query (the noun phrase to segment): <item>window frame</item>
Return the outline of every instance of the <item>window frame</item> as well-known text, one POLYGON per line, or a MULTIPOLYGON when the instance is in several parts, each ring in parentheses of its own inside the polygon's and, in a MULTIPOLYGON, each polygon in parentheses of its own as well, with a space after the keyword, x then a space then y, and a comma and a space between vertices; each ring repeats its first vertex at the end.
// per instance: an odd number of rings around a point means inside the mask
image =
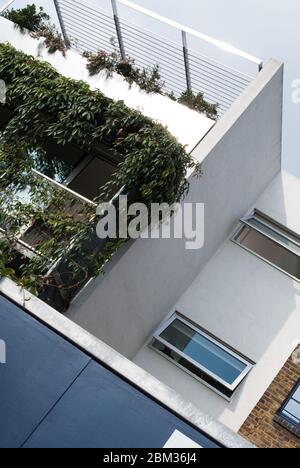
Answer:
POLYGON ((272 267, 278 270, 291 278, 296 281, 300 283, 300 279, 290 273, 261 255, 240 243, 237 238, 241 233, 245 226, 257 232, 265 237, 288 252, 294 255, 300 259, 300 255, 299 255, 285 244, 272 236, 261 229, 252 225, 249 221, 252 218, 257 214, 260 218, 264 218, 267 222, 267 224, 260 220, 261 224, 264 224, 268 229, 272 229, 277 234, 285 236, 287 240, 291 242, 300 248, 300 236, 296 233, 290 230, 275 220, 269 217, 257 209, 254 209, 251 214, 245 217, 240 219, 239 226, 235 230, 231 238, 232 242, 263 261, 272 267))
MULTIPOLYGON (((300 379, 299 379, 277 412, 275 416, 274 421, 295 435, 300 438, 300 421, 299 424, 299 428, 296 424, 294 420, 285 414, 284 415, 284 411, 288 412, 286 409, 286 407, 291 400, 295 400, 294 396, 298 389, 300 389, 300 379)), ((300 402, 299 405, 300 407, 300 402)))
POLYGON ((230 398, 212 385, 207 382, 194 373, 175 361, 164 353, 152 346, 156 340, 157 341, 165 346, 187 361, 213 380, 220 384, 233 394, 242 382, 253 368, 255 363, 243 355, 208 332, 198 325, 194 324, 180 313, 177 310, 168 320, 164 321, 154 333, 149 343, 150 348, 169 360, 174 364, 226 399, 230 401, 233 395, 230 398), (244 370, 236 379, 231 385, 203 365, 196 361, 162 338, 160 335, 176 320, 178 320, 199 334, 242 363, 246 365, 244 370))

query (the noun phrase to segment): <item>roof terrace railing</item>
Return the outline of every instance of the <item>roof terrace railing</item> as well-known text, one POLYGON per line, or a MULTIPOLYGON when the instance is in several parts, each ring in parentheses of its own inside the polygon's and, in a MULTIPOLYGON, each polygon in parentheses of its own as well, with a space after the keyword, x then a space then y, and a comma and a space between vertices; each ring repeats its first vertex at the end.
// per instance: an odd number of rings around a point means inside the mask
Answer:
MULTIPOLYGON (((203 92, 207 101, 213 104, 218 103, 220 116, 224 114, 236 99, 252 80, 255 74, 262 69, 263 64, 260 59, 221 41, 208 36, 139 6, 127 0, 110 0, 111 10, 104 10, 95 4, 89 3, 84 0, 54 0, 64 39, 80 52, 87 50, 94 52, 101 50, 112 51, 115 47, 112 43, 112 38, 117 39, 116 43, 122 58, 130 57, 134 59, 137 65, 141 67, 150 67, 154 65, 159 65, 165 91, 172 92, 177 96, 188 89, 196 93, 203 92), (232 57, 250 64, 252 68, 250 73, 236 70, 232 65, 232 57), (217 49, 217 60, 209 57, 204 53, 208 47, 217 49), (165 36, 168 28, 175 37, 175 41, 162 36, 156 32, 162 32, 165 36), (231 61, 227 60, 230 64, 226 65, 220 62, 219 58, 226 61, 230 55, 231 61), (145 23, 153 22, 150 29, 144 27, 145 23), (190 40, 194 44, 192 49, 189 44, 190 40)), ((102 0, 103 5, 108 3, 102 0)))
MULTIPOLYGON (((209 103, 219 104, 219 115, 223 115, 252 80, 256 74, 263 66, 262 60, 226 43, 194 30, 126 0, 101 0, 103 8, 85 0, 54 0, 54 4, 65 42, 80 52, 87 51, 96 52, 100 50, 111 52, 117 47, 122 58, 130 57, 134 59, 137 66, 146 68, 155 65, 159 65, 164 88, 167 93, 173 92, 177 98, 183 91, 190 90, 196 93, 201 92, 209 103)), ((0 9, 0 13, 10 6, 14 1, 9 1, 0 9)))

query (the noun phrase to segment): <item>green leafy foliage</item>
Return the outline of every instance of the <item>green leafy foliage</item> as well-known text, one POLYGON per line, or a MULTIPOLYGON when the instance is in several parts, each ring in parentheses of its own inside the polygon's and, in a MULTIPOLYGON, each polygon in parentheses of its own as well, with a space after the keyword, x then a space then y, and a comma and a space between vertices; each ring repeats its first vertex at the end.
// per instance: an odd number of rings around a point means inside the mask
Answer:
POLYGON ((104 145, 120 156, 122 161, 110 182, 106 184, 101 195, 95 202, 106 201, 121 187, 126 187, 127 192, 133 194, 133 199, 146 204, 166 202, 171 205, 181 199, 187 191, 186 170, 195 164, 185 150, 166 129, 140 113, 125 106, 123 102, 110 99, 98 91, 92 91, 86 83, 69 79, 62 76, 48 64, 18 51, 8 44, 0 44, 0 76, 7 84, 7 104, 15 113, 0 137, 0 224, 6 228, 1 237, 0 276, 9 276, 36 293, 48 284, 54 285, 65 299, 67 308, 70 297, 68 290, 76 289, 89 278, 100 274, 104 266, 124 241, 120 239, 111 239, 99 255, 86 249, 85 242, 94 233, 97 220, 94 207, 67 198, 64 192, 37 178, 32 171, 32 158, 27 157, 34 147, 43 150, 45 141, 50 138, 63 147, 69 142, 86 150, 91 150, 98 145, 104 145), (40 234, 35 245, 39 253, 22 266, 18 275, 12 266, 18 242, 17 233, 21 226, 32 223, 40 234), (45 274, 59 258, 67 258, 66 271, 61 273, 59 279, 45 274), (25 203, 17 194, 27 189, 25 203))
POLYGON ((111 53, 101 50, 96 53, 87 51, 83 53, 83 57, 87 59, 87 67, 92 77, 102 71, 106 72, 108 77, 111 77, 113 72, 117 73, 124 77, 129 84, 135 83, 143 90, 149 93, 158 93, 166 96, 172 100, 187 106, 191 109, 203 114, 215 121, 218 117, 218 105, 208 103, 205 99, 203 93, 194 94, 193 91, 185 90, 178 99, 173 92, 169 93, 164 93, 164 83, 161 78, 160 69, 159 65, 142 69, 137 67, 134 59, 128 57, 124 60, 116 49, 111 53))
POLYGON ((107 75, 111 76, 114 71, 124 77, 127 82, 131 85, 135 83, 143 90, 149 93, 162 93, 164 84, 161 79, 160 71, 158 65, 142 69, 136 66, 135 60, 129 57, 123 60, 121 56, 116 50, 111 53, 101 50, 96 53, 89 52, 87 51, 83 53, 83 57, 87 59, 87 67, 91 75, 92 76, 98 74, 102 70, 106 71, 107 75))
POLYGON ((218 118, 218 104, 211 104, 206 101, 204 97, 203 93, 194 94, 192 91, 188 90, 183 92, 179 98, 178 102, 185 105, 191 109, 204 114, 208 117, 214 120, 218 118))
POLYGON ((59 51, 65 56, 68 46, 64 41, 63 37, 58 31, 55 25, 51 25, 49 16, 42 7, 37 8, 35 4, 31 4, 21 9, 12 9, 4 11, 1 15, 16 24, 22 30, 26 29, 31 31, 31 36, 38 39, 42 38, 44 39, 44 43, 50 54, 59 51))
MULTIPOLYGON (((218 116, 218 105, 208 103, 205 99, 203 93, 194 94, 192 91, 185 90, 178 99, 174 93, 163 93, 164 83, 162 80, 159 65, 145 68, 139 68, 136 64, 134 59, 128 56, 124 60, 118 51, 113 38, 112 37, 111 42, 114 48, 112 54, 100 49, 96 54, 89 51, 82 52, 83 57, 87 59, 87 67, 92 77, 102 71, 106 71, 108 78, 114 72, 120 74, 131 86, 134 82, 143 90, 149 93, 157 93, 165 95, 171 99, 185 105, 191 109, 206 115, 211 119, 216 120, 218 116)), ((50 54, 59 51, 65 56, 70 44, 65 44, 63 37, 57 30, 56 26, 49 23, 50 18, 41 6, 39 9, 33 4, 17 10, 13 9, 4 12, 3 16, 21 27, 32 31, 32 37, 40 39, 44 38, 44 43, 50 54)))
POLYGON ((37 39, 44 38, 44 44, 47 48, 49 53, 54 53, 57 51, 59 51, 65 56, 69 46, 67 46, 63 38, 61 33, 59 33, 55 25, 46 25, 37 31, 31 34, 31 36, 37 39))
POLYGON ((42 7, 37 8, 35 4, 31 4, 21 9, 13 9, 7 10, 2 13, 2 16, 20 26, 20 28, 28 29, 29 31, 36 32, 46 27, 47 22, 51 19, 47 13, 46 13, 42 7))

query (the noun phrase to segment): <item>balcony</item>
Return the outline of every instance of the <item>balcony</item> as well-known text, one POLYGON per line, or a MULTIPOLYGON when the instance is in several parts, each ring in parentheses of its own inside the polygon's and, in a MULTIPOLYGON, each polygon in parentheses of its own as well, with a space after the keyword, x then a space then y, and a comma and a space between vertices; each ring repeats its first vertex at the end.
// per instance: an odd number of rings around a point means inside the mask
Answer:
MULTIPOLYGON (((59 159, 53 160, 38 158, 35 152, 35 165, 39 167, 39 171, 28 165, 28 168, 22 165, 22 173, 12 174, 10 170, 12 166, 8 163, 1 177, 0 220, 0 242, 4 258, 6 275, 11 276, 23 286, 39 295, 50 285, 56 289, 53 305, 59 307, 63 307, 64 299, 74 294, 80 284, 86 280, 88 273, 82 268, 83 264, 75 260, 71 251, 78 245, 78 238, 88 231, 89 225, 95 217, 96 204, 79 193, 88 189, 89 193, 93 189, 92 185, 86 187, 86 179, 84 175, 89 166, 85 169, 83 165, 81 172, 77 169, 77 176, 69 177, 62 184, 56 180, 59 176, 65 177, 64 171, 68 172, 59 159), (78 192, 71 190, 69 181, 75 181, 78 192), (48 177, 45 173, 52 173, 52 178, 48 177), (68 266, 63 260, 68 257, 68 266), (59 264, 64 269, 58 270, 59 264)), ((28 155, 24 154, 25 162, 28 155)), ((101 163, 99 158, 97 164, 101 163)))
POLYGON ((111 248, 109 239, 99 242, 95 234, 96 209, 104 189, 107 201, 117 202, 120 190, 144 204, 179 201, 186 192, 188 178, 200 161, 193 151, 226 113, 262 67, 259 59, 123 0, 112 3, 113 10, 102 10, 81 1, 58 0, 54 2, 65 43, 71 48, 64 54, 45 51, 43 37, 37 40, 27 31, 16 30, 16 25, 1 17, 0 78, 7 83, 7 103, 0 106, 1 145, 4 167, 1 171, 1 243, 8 256, 2 266, 3 271, 59 310, 65 311, 76 294, 91 278, 98 275, 123 242, 118 239, 111 248), (114 71, 110 76, 105 69, 92 77, 82 52, 96 54, 101 50, 115 54, 124 63, 134 65, 140 74, 159 65, 161 89, 156 94, 127 79, 114 71), (175 41, 159 37, 150 30, 132 23, 126 19, 126 9, 161 26, 154 30, 172 29, 175 41), (186 93, 197 96, 204 108, 197 111, 181 98, 186 93), (215 50, 214 58, 207 58, 208 48, 215 50), (232 68, 240 61, 242 72, 232 68), (220 60, 221 56, 228 61, 225 66, 220 60), (217 103, 218 116, 212 114, 217 103), (100 32, 97 23, 103 26, 100 32))

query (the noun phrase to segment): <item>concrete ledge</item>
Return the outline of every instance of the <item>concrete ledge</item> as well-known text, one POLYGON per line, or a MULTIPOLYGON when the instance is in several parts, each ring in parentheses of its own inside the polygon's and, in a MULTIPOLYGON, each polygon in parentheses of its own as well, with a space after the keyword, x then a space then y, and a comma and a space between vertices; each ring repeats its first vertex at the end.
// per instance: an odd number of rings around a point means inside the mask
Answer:
POLYGON ((284 64, 276 59, 271 59, 266 64, 262 70, 252 81, 236 100, 235 100, 230 109, 220 120, 218 120, 215 126, 197 146, 192 153, 194 159, 201 163, 208 157, 213 150, 231 130, 236 125, 256 99, 263 93, 268 85, 279 75, 283 76, 284 64))
POLYGON ((162 405, 166 407, 183 419, 219 442, 228 448, 255 448, 250 444, 241 437, 198 409, 192 404, 186 401, 176 392, 165 385, 145 371, 77 325, 50 307, 28 292, 18 286, 12 281, 8 279, 0 279, 0 292, 20 306, 35 318, 74 344, 94 358, 110 368, 122 377, 162 405))

